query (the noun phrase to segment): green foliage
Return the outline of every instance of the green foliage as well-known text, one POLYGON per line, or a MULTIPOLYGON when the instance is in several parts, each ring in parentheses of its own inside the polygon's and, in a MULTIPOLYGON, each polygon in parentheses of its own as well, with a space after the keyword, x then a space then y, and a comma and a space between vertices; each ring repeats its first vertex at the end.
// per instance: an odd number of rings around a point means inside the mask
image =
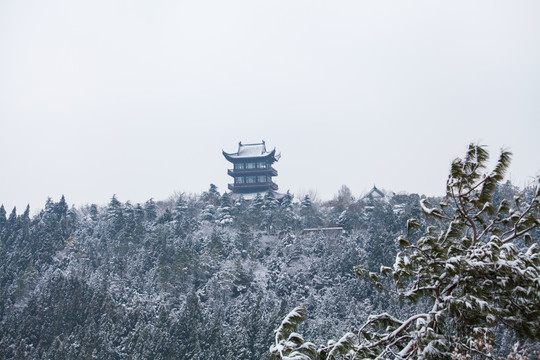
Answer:
POLYGON ((221 196, 216 185, 212 184, 210 184, 209 189, 207 192, 203 193, 202 197, 204 201, 213 205, 214 206, 218 206, 220 202, 220 196, 221 196))
MULTIPOLYGON (((397 254, 393 268, 381 266, 381 276, 361 266, 355 268, 356 275, 367 279, 380 289, 387 289, 385 277, 389 277, 395 286, 391 291, 412 302, 422 299, 429 304, 428 311, 415 314, 403 321, 386 314, 370 316, 358 332, 358 336, 348 333, 338 343, 339 347, 320 346, 320 349, 333 349, 328 351, 320 351, 310 359, 334 359, 337 352, 346 359, 399 358, 444 359, 475 356, 495 359, 497 346, 494 333, 498 325, 505 325, 524 341, 540 342, 540 248, 530 233, 540 225, 540 185, 528 204, 523 204, 518 197, 513 205, 506 199, 497 204, 492 201, 498 184, 502 180, 510 162, 511 153, 503 150, 492 172, 484 174, 489 155, 483 146, 471 144, 465 156, 453 161, 447 185, 447 197, 440 208, 434 207, 425 198, 420 201, 421 208, 426 217, 427 226, 417 218, 407 220, 407 233, 399 237, 397 241, 402 250, 397 254), (423 235, 416 237, 417 231, 424 229, 423 235)), ((299 351, 299 347, 277 336, 271 351, 287 349, 279 353, 281 358, 299 351)), ((298 315, 292 323, 295 329, 304 317, 298 315)))
POLYGON ((303 360, 313 358, 308 355, 316 355, 316 351, 312 343, 305 343, 302 336, 295 332, 300 324, 307 319, 307 311, 304 306, 299 306, 292 310, 283 320, 280 325, 275 331, 275 342, 270 349, 271 355, 281 358, 303 360))
POLYGON ((314 205, 309 195, 305 195, 305 196, 300 205, 300 214, 302 218, 302 224, 304 228, 312 228, 317 227, 322 225, 322 222, 319 213, 317 209, 314 205))
MULTIPOLYGON (((271 194, 250 200, 215 191, 197 195, 181 195, 151 204, 157 217, 147 215, 146 204, 122 203, 115 197, 107 204, 69 208, 65 199, 48 200, 44 210, 31 218, 29 210, 7 213, 0 209, 0 358, 101 359, 269 359, 268 345, 287 310, 287 303, 305 303, 312 320, 301 329, 283 327, 283 349, 289 349, 287 357, 301 359, 398 357, 384 350, 391 343, 394 351, 402 351, 413 337, 419 350, 412 357, 428 357, 431 350, 446 346, 445 354, 460 356, 466 351, 451 346, 465 334, 470 348, 502 339, 508 352, 517 339, 501 325, 495 333, 481 323, 502 324, 516 305, 524 309, 510 320, 512 325, 534 335, 535 309, 526 298, 536 296, 533 288, 515 286, 525 277, 534 278, 534 257, 525 250, 538 243, 538 230, 525 231, 536 223, 537 208, 527 209, 536 195, 529 188, 522 195, 510 182, 496 188, 491 201, 471 210, 481 240, 475 241, 470 223, 461 221, 451 199, 421 199, 417 194, 402 194, 380 200, 354 200, 344 187, 335 201, 308 201, 302 206, 289 192, 281 197, 271 194), (415 283, 420 265, 434 277, 425 276, 421 282, 452 279, 464 276, 445 301, 453 305, 447 312, 433 312, 435 327, 428 327, 434 289, 415 283), (335 235, 302 232, 309 214, 316 226, 335 226, 341 212, 346 211, 347 233, 335 235), (503 299, 493 305, 480 289, 487 289, 503 299), (505 287, 513 289, 514 303, 504 302, 505 287), (357 268, 356 273, 368 281, 355 279, 350 270, 358 261, 366 265, 357 268), (459 260, 464 248, 476 262, 472 264, 459 260), (448 260, 441 266, 439 251, 446 251, 448 260), (350 330, 357 328, 366 318, 370 321, 353 334, 350 330), (399 264, 393 263, 398 247, 401 251, 399 264), (399 301, 396 294, 419 302, 399 301), (423 217, 422 204, 433 216, 423 217), (303 339, 321 340, 321 347, 303 339), (405 231, 410 216, 418 220, 409 223, 410 231, 405 231), (421 246, 425 258, 414 255, 421 246), (229 215, 232 223, 218 223, 229 215), (481 266, 489 261, 497 261, 496 265, 481 266), (322 341, 327 335, 332 334, 334 340, 322 341), (492 248, 484 248, 493 236, 492 248), (470 324, 459 329, 462 319, 470 324), (385 312, 395 315, 371 316, 385 312), (510 231, 516 223, 517 234, 510 231), (376 288, 392 290, 380 293, 376 288)), ((519 351, 533 345, 522 341, 519 351)))
POLYGON ((145 215, 147 220, 150 221, 154 221, 157 217, 157 211, 156 204, 152 198, 148 200, 147 200, 144 206, 145 215))

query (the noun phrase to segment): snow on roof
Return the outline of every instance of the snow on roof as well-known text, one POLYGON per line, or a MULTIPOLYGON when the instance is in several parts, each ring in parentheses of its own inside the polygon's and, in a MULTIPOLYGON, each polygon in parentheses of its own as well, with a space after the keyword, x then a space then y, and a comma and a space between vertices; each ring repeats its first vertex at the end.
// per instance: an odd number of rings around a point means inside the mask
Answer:
POLYGON ((279 155, 275 156, 275 148, 271 151, 266 150, 265 142, 264 140, 260 143, 246 144, 242 144, 242 142, 239 142, 238 149, 237 153, 227 153, 223 151, 223 153, 227 159, 252 158, 258 158, 271 156, 275 162, 279 159, 279 155))
POLYGON ((254 157, 264 155, 268 154, 267 153, 265 144, 264 140, 262 143, 250 144, 242 144, 240 141, 237 154, 240 157, 254 157))
POLYGON ((372 189, 365 195, 361 198, 363 199, 370 198, 385 198, 385 194, 382 192, 374 185, 372 189))

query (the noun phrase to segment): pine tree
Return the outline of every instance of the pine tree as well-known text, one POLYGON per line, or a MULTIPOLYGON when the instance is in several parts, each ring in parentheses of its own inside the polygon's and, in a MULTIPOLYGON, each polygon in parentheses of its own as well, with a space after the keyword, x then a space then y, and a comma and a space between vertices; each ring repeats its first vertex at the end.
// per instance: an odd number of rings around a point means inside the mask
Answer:
POLYGON ((238 257, 235 261, 234 266, 232 273, 233 296, 237 296, 247 291, 247 288, 252 280, 250 275, 246 271, 242 262, 238 257))
POLYGON ((340 214, 337 221, 337 225, 341 227, 345 230, 348 231, 352 230, 353 226, 353 224, 352 226, 353 221, 350 214, 348 210, 343 210, 340 214))
POLYGON ((216 185, 212 184, 210 184, 209 189, 207 192, 203 193, 202 198, 202 200, 214 206, 218 206, 220 201, 221 196, 216 185))
POLYGON ((0 206, 0 231, 2 230, 6 223, 7 222, 6 213, 5 209, 3 204, 1 205, 0 206))
POLYGON ((7 223, 6 212, 4 206, 2 205, 4 204, 0 205, 0 246, 4 243, 5 243, 7 236, 7 231, 6 226, 7 228, 7 223))
POLYGON ((107 212, 107 220, 113 220, 113 221, 119 218, 123 215, 122 212, 122 205, 120 201, 116 198, 116 195, 113 195, 108 205, 107 212))
POLYGON ((245 220, 245 216, 248 209, 248 204, 246 200, 245 200, 243 196, 240 196, 234 203, 233 208, 231 213, 233 217, 235 217, 236 220, 241 222, 245 220))
POLYGON ((198 359, 201 355, 201 350, 200 337, 203 331, 204 320, 197 294, 193 293, 187 299, 180 321, 181 328, 178 341, 181 343, 179 353, 176 358, 193 359, 198 359))
POLYGON ((224 342, 222 318, 222 313, 221 309, 218 309, 217 314, 211 327, 208 328, 205 333, 206 345, 203 350, 206 356, 203 358, 208 359, 224 360, 226 358, 224 354, 224 342))
POLYGON ((97 221, 99 213, 98 214, 98 209, 96 204, 91 204, 89 210, 89 214, 92 221, 97 221))
POLYGON ((217 223, 223 226, 232 224, 233 222, 233 218, 231 215, 231 209, 230 196, 229 194, 225 192, 222 196, 221 198, 220 205, 217 210, 217 223))
POLYGON ((274 223, 276 215, 275 214, 279 204, 275 197, 273 190, 268 190, 265 195, 263 199, 263 203, 262 207, 263 211, 263 220, 261 225, 265 228, 268 233, 272 233, 274 223))
POLYGON ((345 185, 341 185, 343 186, 339 189, 337 196, 333 199, 332 204, 334 207, 336 212, 340 213, 346 210, 353 201, 354 200, 352 194, 351 190, 345 185))
POLYGON ((300 208, 300 213, 302 217, 303 227, 308 228, 317 227, 321 225, 321 220, 317 213, 317 211, 314 206, 309 195, 305 195, 305 196, 301 203, 300 208))
POLYGON ((143 208, 141 204, 137 203, 134 208, 133 211, 133 213, 134 219, 138 226, 139 225, 143 225, 145 216, 145 213, 143 208))
POLYGON ((175 220, 175 231, 176 235, 184 235, 188 229, 189 225, 188 216, 188 205, 184 198, 184 194, 181 194, 176 201, 175 206, 172 212, 173 219, 175 220))
POLYGON ((279 204, 279 211, 275 220, 275 224, 276 228, 289 232, 293 229, 297 228, 299 220, 297 215, 295 214, 293 204, 293 196, 288 190, 285 195, 280 199, 279 204))
POLYGON ((254 238, 253 234, 249 226, 245 223, 241 223, 238 230, 237 235, 235 239, 235 244, 236 248, 242 252, 242 254, 246 254, 249 249, 252 245, 254 238))
POLYGON ((66 215, 69 208, 69 207, 66 202, 64 195, 62 195, 60 200, 58 203, 54 204, 54 211, 56 215, 57 213, 58 218, 59 218, 66 215))
POLYGON ((264 201, 263 197, 258 193, 254 199, 251 202, 248 208, 248 223, 253 226, 257 226, 257 228, 263 228, 264 226, 262 225, 260 220, 263 215, 263 211, 264 201))
POLYGON ((188 207, 183 195, 180 195, 176 201, 175 206, 173 212, 173 216, 176 221, 180 223, 184 221, 187 214, 187 211, 188 207))
POLYGON ((30 226, 31 222, 30 215, 30 205, 28 204, 26 208, 24 213, 19 218, 19 233, 18 235, 19 239, 19 243, 29 242, 30 232, 30 226))
POLYGON ((18 222, 17 211, 16 206, 14 206, 7 220, 6 224, 7 232, 11 234, 13 234, 17 231, 18 227, 18 222))
POLYGON ((125 226, 125 221, 122 207, 122 203, 116 198, 116 195, 113 195, 108 205, 106 218, 109 223, 111 228, 112 234, 116 234, 125 226))
POLYGON ((493 203, 493 196, 509 165, 511 153, 503 150, 493 171, 484 174, 489 155, 483 146, 471 144, 464 158, 454 159, 447 185, 447 198, 436 208, 423 199, 420 204, 425 215, 435 221, 428 225, 415 218, 408 220, 407 233, 397 239, 402 250, 396 257, 393 268, 382 266, 380 275, 359 266, 355 268, 357 276, 369 278, 379 289, 387 289, 387 282, 382 280, 387 275, 395 285, 394 292, 411 301, 423 300, 424 304, 429 304, 428 311, 416 313, 404 320, 387 314, 371 315, 357 333, 346 333, 339 341, 318 347, 308 342, 295 332, 299 324, 307 318, 305 308, 299 306, 287 316, 277 330, 271 353, 282 359, 364 359, 385 358, 408 359, 462 359, 476 356, 495 359, 498 346, 495 335, 497 327, 503 325, 525 341, 540 342, 540 253, 538 241, 531 237, 531 231, 540 226, 540 178, 532 200, 527 204, 517 201, 513 204, 504 198, 499 204, 493 203), (423 235, 417 239, 418 230, 423 230, 423 235))
POLYGON ((157 217, 157 208, 153 198, 150 198, 150 199, 146 201, 144 208, 145 214, 145 216, 148 222, 153 222, 157 217))
POLYGON ((165 224, 170 222, 174 220, 173 219, 172 213, 169 209, 165 209, 165 211, 159 218, 157 222, 157 223, 161 224, 165 224))
POLYGON ((216 210, 214 205, 210 204, 208 204, 202 211, 200 216, 202 221, 214 222, 214 221, 216 217, 216 210))
POLYGON ((221 239, 221 234, 216 231, 213 231, 211 235, 210 240, 208 247, 209 247, 209 251, 213 258, 218 259, 223 255, 224 249, 223 243, 221 239))

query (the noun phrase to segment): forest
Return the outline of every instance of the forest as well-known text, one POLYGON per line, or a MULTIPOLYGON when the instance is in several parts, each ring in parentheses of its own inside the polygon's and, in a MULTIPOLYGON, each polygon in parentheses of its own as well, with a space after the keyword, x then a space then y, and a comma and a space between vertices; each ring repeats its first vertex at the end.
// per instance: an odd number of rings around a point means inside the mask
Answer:
MULTIPOLYGON (((356 333, 372 315, 385 313, 404 318, 425 312, 430 303, 421 294, 405 297, 394 291, 385 291, 391 281, 374 276, 380 271, 397 271, 395 262, 405 248, 420 241, 420 234, 445 222, 431 204, 446 204, 452 213, 459 212, 443 196, 436 198, 415 194, 386 192, 382 198, 355 198, 345 185, 328 201, 271 192, 250 199, 220 191, 214 184, 201 194, 175 194, 164 200, 150 199, 141 205, 113 197, 107 205, 70 206, 63 196, 57 200, 49 199, 37 215, 31 217, 29 207, 22 212, 0 208, 0 359, 234 359, 375 358, 367 353, 360 358, 358 343, 353 343, 343 352, 331 354, 316 348, 340 342, 344 334, 356 333), (300 305, 309 315, 291 323, 292 327, 284 336, 294 335, 301 321, 302 339, 292 343, 276 337, 291 311, 300 305), (340 232, 302 232, 307 228, 342 227, 340 232), (302 352, 303 337, 322 346, 302 352)), ((538 328, 528 334, 515 331, 513 322, 492 323, 489 339, 491 357, 538 358, 538 328)), ((535 184, 521 189, 508 182, 497 181, 490 189, 490 204, 510 203, 524 212, 528 203, 530 214, 538 214, 538 192, 535 184)), ((516 255, 538 246, 537 220, 525 235, 516 240, 516 255)), ((536 288, 526 290, 538 299, 540 282, 537 277, 536 288)), ((538 320, 537 305, 530 309, 533 321, 538 320)), ((468 358, 483 358, 481 354, 472 352, 468 358)), ((382 358, 398 358, 387 353, 382 358)), ((447 354, 431 358, 450 358, 447 354)), ((415 357, 429 358, 427 353, 415 357)), ((407 276, 398 274, 398 281, 407 276)))

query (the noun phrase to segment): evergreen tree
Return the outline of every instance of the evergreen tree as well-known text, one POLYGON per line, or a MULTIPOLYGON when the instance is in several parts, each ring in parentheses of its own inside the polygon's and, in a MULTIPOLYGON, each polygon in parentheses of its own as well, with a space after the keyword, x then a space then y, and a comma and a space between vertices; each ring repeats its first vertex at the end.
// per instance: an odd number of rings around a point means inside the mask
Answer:
POLYGON ((339 189, 337 196, 333 199, 332 204, 334 206, 336 213, 340 213, 346 210, 353 201, 354 200, 352 194, 351 190, 345 185, 341 185, 343 186, 339 189))
POLYGON ((211 327, 209 327, 204 336, 206 341, 203 351, 205 360, 206 359, 225 360, 225 346, 224 342, 225 338, 223 332, 222 313, 221 309, 219 309, 214 320, 211 327))
POLYGON ((290 193, 289 189, 283 196, 279 202, 279 206, 282 211, 291 212, 293 211, 293 202, 294 196, 290 193))
POLYGON ((264 227, 268 233, 273 233, 273 227, 276 216, 276 210, 279 204, 275 197, 273 190, 268 190, 265 195, 263 199, 263 203, 262 208, 263 212, 262 227, 264 227))
POLYGON ((305 195, 305 196, 301 203, 300 208, 300 213, 302 217, 302 221, 304 228, 310 228, 319 227, 322 223, 317 211, 314 206, 309 195, 305 195))
POLYGON ((106 218, 110 226, 112 234, 116 234, 125 226, 125 221, 121 202, 116 198, 116 195, 113 195, 108 205, 106 218))
POLYGON ((252 246, 252 243, 254 239, 253 233, 252 233, 250 228, 247 224, 243 223, 240 223, 237 235, 235 239, 235 244, 236 248, 242 252, 244 254, 246 254, 247 250, 252 246))
POLYGON ((6 212, 4 206, 2 205, 4 204, 0 205, 0 246, 4 243, 5 243, 7 236, 7 223, 6 212))
POLYGON ((265 210, 270 211, 277 208, 278 206, 278 201, 276 200, 274 192, 272 190, 268 190, 265 194, 263 200, 263 204, 262 208, 265 210))
POLYGON ((263 224, 261 224, 261 220, 263 213, 264 200, 260 193, 257 193, 256 197, 252 200, 248 208, 248 224, 254 226, 258 228, 264 228, 263 224))
POLYGON ((123 216, 122 211, 122 205, 120 201, 116 198, 116 195, 113 195, 108 205, 107 212, 107 220, 112 221, 114 221, 118 219, 123 216))
POLYGON ((289 231, 293 229, 297 228, 299 220, 297 215, 295 214, 293 204, 293 196, 288 190, 285 195, 280 199, 279 204, 279 210, 276 215, 275 224, 276 228, 283 230, 289 231))
MULTIPOLYGON (((540 225, 540 178, 533 198, 529 204, 511 203, 503 199, 499 204, 492 203, 497 184, 502 180, 510 162, 510 152, 502 151, 494 170, 483 174, 489 156, 484 147, 471 144, 464 158, 454 159, 447 185, 447 199, 438 207, 431 206, 425 199, 421 200, 422 209, 426 216, 435 218, 440 226, 429 225, 425 228, 424 235, 417 239, 413 230, 424 227, 418 219, 410 219, 407 224, 407 234, 397 239, 402 250, 396 257, 393 268, 381 266, 381 276, 390 276, 395 285, 395 292, 404 298, 413 301, 421 299, 428 305, 427 312, 421 311, 403 320, 388 314, 371 315, 357 333, 346 333, 339 341, 318 347, 306 341, 294 331, 307 317, 305 307, 297 307, 282 322, 277 330, 271 353, 282 359, 350 359, 399 358, 442 359, 479 357, 495 359, 497 347, 495 330, 503 323, 524 341, 539 342, 540 336, 540 249, 529 233, 540 225), (518 248, 519 240, 524 240, 525 248, 518 248)), ((358 276, 370 279, 380 289, 386 288, 386 284, 379 275, 359 266, 354 270, 358 276)))
POLYGON ((188 215, 188 205, 184 198, 182 193, 175 202, 175 206, 172 212, 172 216, 175 221, 175 231, 176 235, 184 235, 187 230, 189 226, 188 215))
POLYGON ((66 202, 65 199, 64 195, 62 195, 60 200, 58 203, 54 204, 54 213, 58 216, 58 220, 59 219, 67 214, 69 207, 66 202))
POLYGON ((148 222, 153 222, 157 217, 157 208, 153 198, 150 198, 145 204, 144 208, 145 214, 145 216, 148 222))
POLYGON ((98 209, 96 204, 91 204, 89 210, 89 214, 92 221, 97 221, 99 213, 98 214, 98 209))
POLYGON ((187 211, 188 207, 183 195, 180 195, 176 201, 175 206, 173 212, 173 216, 176 221, 180 223, 184 221, 187 214, 187 211))
POLYGON ((347 210, 343 210, 339 216, 338 218, 337 225, 341 227, 345 230, 348 231, 352 230, 353 226, 353 220, 349 211, 347 210))
POLYGON ((213 258, 220 258, 223 254, 224 250, 224 246, 222 241, 221 239, 221 235, 217 231, 213 231, 211 237, 210 236, 209 251, 213 258))
POLYGON ((216 217, 216 210, 214 205, 208 203, 201 213, 201 220, 210 222, 214 222, 214 221, 216 217))
POLYGON ((30 205, 27 205, 27 206, 24 213, 19 218, 19 233, 18 235, 19 241, 17 242, 22 243, 27 242, 29 241, 30 233, 30 228, 31 222, 29 214, 30 214, 30 205))
POLYGON ((142 225, 144 222, 145 216, 145 212, 141 204, 137 203, 133 210, 134 221, 138 224, 136 225, 142 225))
POLYGON ((236 200, 233 205, 232 213, 231 213, 236 220, 240 222, 245 221, 245 217, 246 213, 248 210, 248 206, 247 202, 242 195, 236 199, 236 200))
POLYGON ((221 198, 220 205, 217 210, 217 223, 218 223, 223 226, 228 225, 233 223, 233 218, 231 214, 231 207, 230 198, 229 194, 225 192, 222 196, 221 198))
POLYGON ((16 207, 13 207, 12 211, 9 216, 7 222, 8 228, 12 231, 16 229, 17 227, 17 212, 16 207))
POLYGON ((245 293, 252 280, 252 276, 245 270, 241 260, 236 258, 234 268, 232 275, 233 277, 232 285, 233 283, 233 295, 236 296, 240 295, 241 293, 245 293))
POLYGON ((1 205, 0 206, 0 231, 4 228, 7 221, 6 214, 6 212, 3 204, 1 205))
POLYGON ((168 209, 165 210, 165 211, 160 217, 157 222, 160 224, 165 224, 170 222, 173 220, 173 216, 171 211, 168 209))
POLYGON ((218 206, 220 201, 220 196, 221 196, 216 185, 212 184, 210 184, 209 189, 207 192, 203 193, 202 197, 203 201, 214 206, 218 206))
POLYGON ((192 359, 199 359, 202 354, 201 349, 200 337, 202 333, 203 329, 204 320, 197 294, 193 293, 187 299, 180 321, 181 329, 177 340, 180 341, 180 350, 177 358, 192 359))

